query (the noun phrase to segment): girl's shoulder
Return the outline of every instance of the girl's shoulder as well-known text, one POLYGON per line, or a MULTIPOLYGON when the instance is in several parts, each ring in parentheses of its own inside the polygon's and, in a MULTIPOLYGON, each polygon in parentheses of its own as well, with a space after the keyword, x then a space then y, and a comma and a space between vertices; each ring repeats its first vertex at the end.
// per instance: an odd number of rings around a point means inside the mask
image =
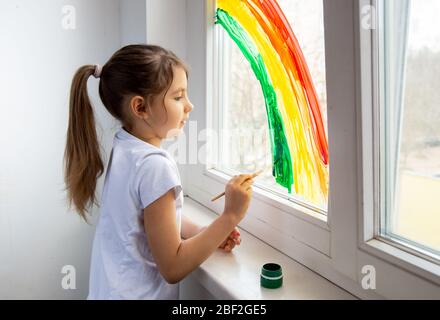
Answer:
POLYGON ((143 208, 147 207, 147 206, 171 189, 174 188, 175 192, 175 196, 176 200, 180 196, 182 189, 181 178, 177 167, 174 161, 167 156, 166 153, 152 153, 142 158, 139 162, 138 170, 135 177, 135 187, 140 199, 143 208))

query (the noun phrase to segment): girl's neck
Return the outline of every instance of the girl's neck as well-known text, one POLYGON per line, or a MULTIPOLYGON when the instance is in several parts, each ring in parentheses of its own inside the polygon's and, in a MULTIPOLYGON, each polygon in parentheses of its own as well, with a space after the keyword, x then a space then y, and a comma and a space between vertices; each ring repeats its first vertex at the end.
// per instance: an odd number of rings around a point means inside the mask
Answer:
POLYGON ((158 148, 161 148, 161 143, 162 141, 163 140, 158 137, 154 136, 155 137, 145 137, 131 129, 132 130, 130 130, 123 126, 122 128, 129 133, 134 136, 141 140, 158 148))

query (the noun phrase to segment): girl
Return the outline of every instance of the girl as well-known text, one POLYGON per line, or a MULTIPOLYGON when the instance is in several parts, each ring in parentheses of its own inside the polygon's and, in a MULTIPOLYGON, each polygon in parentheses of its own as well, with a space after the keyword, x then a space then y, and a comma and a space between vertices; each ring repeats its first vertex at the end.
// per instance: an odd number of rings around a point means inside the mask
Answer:
POLYGON ((148 45, 129 45, 118 50, 103 67, 88 65, 79 68, 73 79, 70 97, 70 111, 65 154, 65 181, 68 194, 69 207, 73 203, 79 215, 87 221, 86 213, 95 200, 96 181, 102 174, 104 169, 99 150, 92 107, 87 94, 87 80, 92 75, 99 79, 99 95, 107 110, 122 124, 115 136, 103 187, 101 208, 93 245, 88 299, 178 299, 179 291, 178 282, 195 269, 219 247, 229 252, 241 239, 236 225, 243 219, 248 207, 252 191, 253 175, 234 176, 226 185, 224 212, 208 226, 202 227, 181 215, 183 196, 179 173, 175 161, 161 146, 162 139, 178 134, 183 127, 193 107, 187 96, 187 66, 172 53, 158 46, 148 45))

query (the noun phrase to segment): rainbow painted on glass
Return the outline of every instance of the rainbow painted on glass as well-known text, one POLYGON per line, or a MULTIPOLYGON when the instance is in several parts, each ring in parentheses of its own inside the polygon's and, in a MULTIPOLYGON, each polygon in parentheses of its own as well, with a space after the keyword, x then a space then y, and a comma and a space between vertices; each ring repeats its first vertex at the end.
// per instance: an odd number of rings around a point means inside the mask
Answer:
POLYGON ((281 9, 275 0, 217 0, 216 23, 221 25, 238 46, 250 65, 262 88, 266 109, 272 149, 273 168, 272 173, 277 183, 286 188, 291 194, 293 185, 295 193, 307 200, 319 206, 326 205, 328 194, 328 144, 323 123, 320 106, 310 73, 298 41, 281 9))

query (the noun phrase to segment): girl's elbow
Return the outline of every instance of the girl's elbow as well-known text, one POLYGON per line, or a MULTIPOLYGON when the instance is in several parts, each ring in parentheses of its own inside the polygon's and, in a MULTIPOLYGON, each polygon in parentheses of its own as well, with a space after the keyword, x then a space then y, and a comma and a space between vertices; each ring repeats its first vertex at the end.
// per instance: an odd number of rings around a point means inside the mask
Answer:
POLYGON ((170 273, 163 274, 163 277, 168 284, 176 284, 180 282, 183 278, 183 277, 179 275, 174 272, 170 272, 170 273))
POLYGON ((174 263, 172 266, 162 267, 161 269, 159 266, 159 271, 165 281, 170 284, 175 284, 179 282, 183 279, 184 276, 181 275, 176 269, 177 269, 174 263))
POLYGON ((167 259, 166 262, 159 264, 158 265, 160 273, 167 283, 172 284, 176 284, 182 280, 186 275, 182 270, 182 269, 179 270, 180 263, 178 258, 179 252, 181 248, 182 242, 181 242, 178 247, 176 255, 172 258, 167 259))
POLYGON ((166 283, 171 284, 176 284, 180 282, 181 281, 175 278, 170 278, 165 280, 168 282, 166 283))

